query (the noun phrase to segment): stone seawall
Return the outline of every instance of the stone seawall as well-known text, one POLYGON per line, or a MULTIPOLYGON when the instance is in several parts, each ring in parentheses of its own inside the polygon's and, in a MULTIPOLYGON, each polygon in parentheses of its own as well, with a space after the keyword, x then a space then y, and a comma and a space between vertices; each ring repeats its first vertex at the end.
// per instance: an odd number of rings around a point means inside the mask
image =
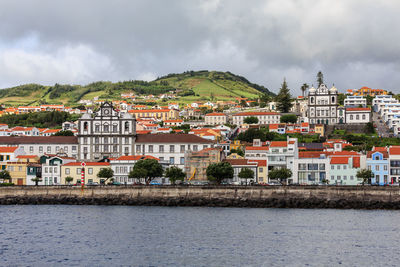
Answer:
POLYGON ((299 208, 329 208, 352 209, 400 209, 400 187, 345 186, 273 186, 269 187, 255 186, 242 187, 222 186, 138 186, 127 187, 121 186, 94 187, 87 188, 82 192, 80 188, 63 186, 48 186, 40 187, 30 186, 18 187, 0 187, 0 204, 4 205, 25 204, 61 204, 84 205, 137 205, 160 206, 195 206, 228 207, 299 208))

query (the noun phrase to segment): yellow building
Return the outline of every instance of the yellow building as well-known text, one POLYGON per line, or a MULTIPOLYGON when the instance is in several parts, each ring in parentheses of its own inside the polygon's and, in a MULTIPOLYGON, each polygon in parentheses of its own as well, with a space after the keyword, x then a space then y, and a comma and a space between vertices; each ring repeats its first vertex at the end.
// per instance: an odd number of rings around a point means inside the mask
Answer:
POLYGON ((230 144, 230 150, 234 149, 237 150, 239 150, 237 149, 243 150, 244 145, 239 141, 241 140, 234 140, 233 143, 230 144))
MULTIPOLYGON (((81 184, 81 169, 82 167, 81 162, 71 162, 65 164, 61 166, 61 184, 67 184, 65 178, 69 176, 74 179, 69 183, 74 184, 81 184)), ((102 179, 98 178, 97 175, 101 169, 110 168, 110 163, 106 162, 86 162, 85 171, 85 184, 91 182, 96 182, 100 184, 102 179)))
POLYGON ((359 96, 368 96, 368 95, 373 97, 377 95, 387 95, 388 93, 388 91, 381 89, 372 89, 368 87, 363 87, 359 89, 352 89, 348 90, 349 93, 350 91, 352 95, 359 96))
POLYGON ((319 136, 324 136, 325 130, 325 126, 322 124, 317 124, 314 129, 315 133, 321 135, 319 136))
POLYGON ((32 163, 38 163, 39 161, 39 157, 34 155, 19 155, 21 156, 17 156, 17 161, 11 162, 7 162, 6 168, 9 172, 11 177, 12 178, 10 182, 15 184, 16 185, 27 185, 28 166, 32 163))
POLYGON ((161 120, 174 120, 179 118, 179 112, 178 110, 170 109, 144 109, 142 110, 129 110, 128 112, 137 118, 153 118, 161 120))

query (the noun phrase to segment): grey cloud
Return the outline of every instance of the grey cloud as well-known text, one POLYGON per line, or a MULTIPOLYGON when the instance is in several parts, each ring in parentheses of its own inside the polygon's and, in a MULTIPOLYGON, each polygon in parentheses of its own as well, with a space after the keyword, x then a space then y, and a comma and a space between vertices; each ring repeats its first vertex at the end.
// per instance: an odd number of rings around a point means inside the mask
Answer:
POLYGON ((208 69, 235 72, 276 92, 285 76, 294 94, 298 94, 302 83, 315 83, 315 74, 322 69, 329 85, 334 83, 342 91, 348 88, 367 86, 397 91, 400 47, 396 44, 399 42, 400 4, 397 0, 376 1, 368 0, 329 1, 293 0, 247 1, 231 0, 189 1, 179 0, 121 1, 54 1, 50 0, 28 1, 18 1, 4 0, 0 4, 0 86, 9 86, 28 82, 51 83, 57 82, 86 83, 96 80, 118 80, 150 78, 191 69, 208 69), (34 36, 34 45, 25 40, 30 36, 34 36))

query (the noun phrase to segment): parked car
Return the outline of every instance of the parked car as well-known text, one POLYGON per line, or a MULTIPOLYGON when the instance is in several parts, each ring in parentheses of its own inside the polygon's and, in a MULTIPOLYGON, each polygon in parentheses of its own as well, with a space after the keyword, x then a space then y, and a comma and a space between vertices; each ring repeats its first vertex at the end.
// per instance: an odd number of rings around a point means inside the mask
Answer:
POLYGON ((153 185, 161 185, 161 183, 157 181, 152 181, 148 184, 153 185))
POLYGON ((85 185, 88 186, 99 186, 99 183, 97 182, 89 182, 85 185))
POLYGON ((276 181, 272 181, 265 184, 268 186, 282 186, 282 183, 276 181))
POLYGON ((122 183, 115 181, 111 181, 113 182, 108 183, 108 185, 116 185, 117 186, 122 185, 122 183))

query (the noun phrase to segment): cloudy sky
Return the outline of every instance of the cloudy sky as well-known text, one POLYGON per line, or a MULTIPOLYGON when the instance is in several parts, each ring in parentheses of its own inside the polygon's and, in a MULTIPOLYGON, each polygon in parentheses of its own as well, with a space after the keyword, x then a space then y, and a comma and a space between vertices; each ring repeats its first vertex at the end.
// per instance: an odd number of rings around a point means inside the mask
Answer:
POLYGON ((365 86, 388 89, 400 93, 400 29, 400 1, 396 0, 267 0, 263 1, 223 0, 115 0, 111 1, 91 0, 25 0, 0 0, 0 88, 33 82, 49 85, 56 83, 84 84, 99 80, 109 80, 114 81, 136 79, 152 80, 158 76, 190 70, 210 70, 229 71, 243 76, 276 92, 285 76, 294 94, 299 94, 301 83, 315 84, 316 74, 320 69, 324 74, 326 83, 330 86, 334 83, 340 90, 365 86))

